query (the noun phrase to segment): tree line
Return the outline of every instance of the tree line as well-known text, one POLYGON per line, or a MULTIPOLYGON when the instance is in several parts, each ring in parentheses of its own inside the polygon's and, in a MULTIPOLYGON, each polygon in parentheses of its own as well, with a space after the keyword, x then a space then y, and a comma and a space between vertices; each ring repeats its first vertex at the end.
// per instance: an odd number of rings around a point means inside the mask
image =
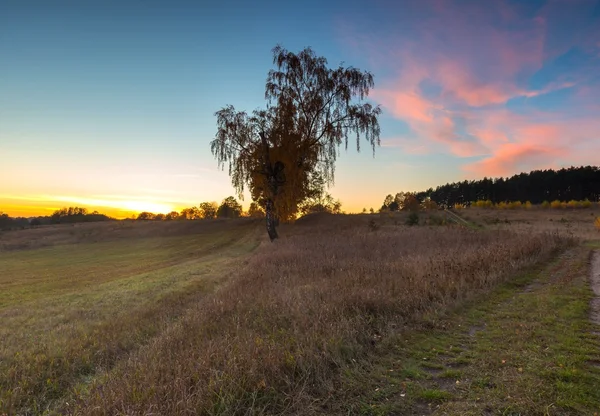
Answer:
POLYGON ((0 230, 6 230, 14 228, 24 228, 30 225, 29 219, 22 217, 17 217, 15 218, 11 217, 7 214, 0 211, 0 230))
POLYGON ((231 196, 224 199, 220 205, 215 202, 203 202, 198 205, 182 209, 180 212, 174 211, 166 214, 160 213, 143 212, 137 215, 137 220, 151 220, 158 221, 212 219, 219 218, 239 218, 244 216, 259 217, 263 215, 258 207, 256 203, 252 203, 249 208, 248 212, 244 212, 240 203, 233 197, 231 196))
POLYGON ((553 201, 600 201, 600 166, 583 166, 577 167, 563 168, 559 170, 534 170, 528 173, 520 173, 510 177, 490 178, 485 177, 481 180, 477 180, 448 183, 425 191, 410 193, 400 193, 395 196, 387 195, 380 210, 398 210, 415 204, 432 208, 437 206, 447 208, 458 206, 470 206, 478 201, 490 201, 489 204, 499 204, 507 202, 516 202, 548 205, 553 201), (405 200, 409 201, 407 206, 405 200))
MULTIPOLYGON (((216 202, 203 202, 198 205, 183 209, 179 212, 173 211, 167 214, 156 214, 149 212, 142 212, 135 218, 138 220, 152 220, 157 221, 168 220, 190 220, 224 218, 239 218, 243 217, 258 218, 265 218, 266 213, 264 207, 260 203, 255 201, 251 202, 247 211, 244 211, 241 205, 232 195, 223 200, 219 206, 216 202)), ((324 212, 335 214, 342 213, 341 206, 341 201, 334 199, 329 193, 323 192, 314 192, 298 206, 298 213, 301 215, 324 212)))
POLYGON ((86 208, 76 207, 69 207, 54 211, 52 215, 48 216, 39 216, 27 218, 25 217, 10 217, 7 213, 0 212, 0 230, 21 229, 29 227, 33 227, 43 225, 66 223, 93 222, 113 220, 113 218, 95 211, 90 213, 86 208))
MULTIPOLYGON (((142 212, 127 220, 153 221, 192 220, 224 218, 239 218, 243 217, 258 218, 265 218, 265 210, 255 201, 251 202, 247 211, 243 210, 242 206, 232 195, 223 200, 220 205, 215 202, 203 202, 198 205, 167 213, 142 212)), ((67 224, 117 220, 97 211, 89 212, 86 208, 78 207, 66 207, 55 211, 49 216, 40 216, 28 218, 22 217, 14 218, 0 211, 0 230, 18 229, 43 225, 60 224, 67 224)), ((310 198, 304 201, 299 208, 300 213, 304 215, 321 212, 336 213, 341 213, 341 201, 333 199, 331 195, 325 192, 313 193, 310 198)))

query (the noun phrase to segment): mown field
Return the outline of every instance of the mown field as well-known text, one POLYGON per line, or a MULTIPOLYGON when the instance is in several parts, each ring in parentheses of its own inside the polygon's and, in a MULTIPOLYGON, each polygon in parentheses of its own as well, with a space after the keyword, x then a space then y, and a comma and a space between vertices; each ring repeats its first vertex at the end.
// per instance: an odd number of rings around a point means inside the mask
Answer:
MULTIPOLYGON (((434 388, 426 372, 413 364, 424 342, 420 337, 454 327, 452 314, 477 302, 484 304, 534 279, 532 269, 543 274, 543 265, 576 248, 585 251, 575 232, 560 228, 545 232, 480 222, 471 227, 439 225, 406 226, 401 215, 311 216, 281 227, 281 240, 269 244, 262 223, 252 220, 87 224, 7 232, 0 236, 0 414, 148 415, 201 414, 211 415, 282 414, 425 414, 444 411, 440 403, 454 403, 457 414, 466 414, 460 403, 472 399, 442 385, 434 388), (381 390, 379 368, 392 360, 400 378, 391 382, 396 388, 381 390)), ((556 411, 593 410, 594 395, 581 388, 585 401, 563 403, 556 411)), ((586 321, 584 304, 576 311, 571 311, 573 322, 586 321)), ((502 408, 503 401, 492 395, 489 399, 492 411, 502 408)), ((579 352, 585 362, 593 353, 594 347, 579 352)), ((578 289, 584 297, 592 294, 585 285, 578 289)), ((496 344, 489 342, 481 348, 491 351, 496 344)), ((508 317, 516 323, 526 315, 508 317)), ((543 405, 534 400, 526 409, 543 405)))
POLYGON ((200 301, 234 274, 241 263, 258 244, 257 223, 217 221, 213 223, 167 223, 163 224, 125 223, 106 223, 59 226, 8 232, 2 235, 3 249, 0 253, 0 392, 0 414, 40 414, 59 405, 69 394, 76 396, 98 375, 109 369, 177 321, 191 304, 200 301))

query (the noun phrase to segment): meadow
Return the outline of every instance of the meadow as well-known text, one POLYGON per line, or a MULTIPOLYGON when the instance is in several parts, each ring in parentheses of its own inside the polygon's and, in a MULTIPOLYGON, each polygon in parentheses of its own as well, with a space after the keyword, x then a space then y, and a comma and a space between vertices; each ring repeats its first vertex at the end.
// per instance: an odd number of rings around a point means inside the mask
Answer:
MULTIPOLYGON (((484 302, 545 263, 575 249, 586 251, 581 242, 598 236, 590 221, 581 216, 561 222, 526 213, 502 213, 504 221, 488 220, 487 211, 460 212, 473 226, 442 225, 436 215, 422 215, 419 226, 406 226, 407 215, 312 215, 280 228, 281 240, 269 243, 262 222, 250 219, 170 222, 118 222, 45 227, 8 232, 0 235, 0 414, 146 415, 201 414, 211 415, 290 414, 393 414, 394 408, 368 404, 371 382, 379 377, 373 363, 392 357, 405 369, 397 385, 410 382, 409 368, 415 357, 407 356, 403 341, 443 329, 451 314, 473 302, 484 302)), ((416 385, 412 399, 401 407, 403 414, 434 413, 431 403, 446 397, 444 391, 416 385)), ((588 396, 581 406, 593 403, 588 396)))

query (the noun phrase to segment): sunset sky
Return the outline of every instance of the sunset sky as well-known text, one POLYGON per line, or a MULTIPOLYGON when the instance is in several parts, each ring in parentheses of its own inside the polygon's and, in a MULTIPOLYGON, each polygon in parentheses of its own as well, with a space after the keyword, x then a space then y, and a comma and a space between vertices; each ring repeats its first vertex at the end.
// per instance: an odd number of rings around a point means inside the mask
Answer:
POLYGON ((382 105, 381 144, 374 158, 366 145, 360 154, 352 146, 338 158, 335 186, 329 190, 351 212, 380 206, 387 193, 426 189, 457 180, 504 176, 540 168, 556 168, 600 163, 600 0, 554 1, 321 1, 212 1, 146 0, 108 1, 2 0, 0 8, 0 210, 12 215, 45 215, 64 206, 83 206, 120 217, 141 211, 166 212, 208 201, 218 201, 235 194, 226 170, 220 172, 208 146, 216 131, 215 111, 228 104, 249 111, 264 106, 264 83, 272 61, 271 49, 278 43, 295 53, 308 45, 336 67, 340 62, 373 72, 376 84, 369 99, 382 105))

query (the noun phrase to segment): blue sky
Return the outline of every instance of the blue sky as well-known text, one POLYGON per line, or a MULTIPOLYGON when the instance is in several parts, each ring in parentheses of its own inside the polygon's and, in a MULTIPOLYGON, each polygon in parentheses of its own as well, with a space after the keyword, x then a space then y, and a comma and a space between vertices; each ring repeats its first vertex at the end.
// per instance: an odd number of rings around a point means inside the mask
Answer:
POLYGON ((525 170, 595 163, 600 150, 600 1, 556 2, 399 1, 349 2, 262 2, 228 1, 208 3, 188 1, 0 1, 0 9, 0 173, 0 209, 11 214, 42 214, 63 206, 78 204, 124 215, 131 211, 176 209, 206 201, 219 201, 234 193, 226 172, 219 171, 208 146, 216 131, 214 112, 228 104, 250 111, 264 105, 264 83, 272 62, 271 49, 278 43, 295 52, 309 45, 333 67, 342 62, 374 73, 376 87, 370 98, 383 106, 381 144, 374 159, 367 147, 359 154, 351 147, 339 157, 335 186, 329 191, 350 211, 379 206, 387 193, 423 189, 456 180, 515 174, 525 170))

